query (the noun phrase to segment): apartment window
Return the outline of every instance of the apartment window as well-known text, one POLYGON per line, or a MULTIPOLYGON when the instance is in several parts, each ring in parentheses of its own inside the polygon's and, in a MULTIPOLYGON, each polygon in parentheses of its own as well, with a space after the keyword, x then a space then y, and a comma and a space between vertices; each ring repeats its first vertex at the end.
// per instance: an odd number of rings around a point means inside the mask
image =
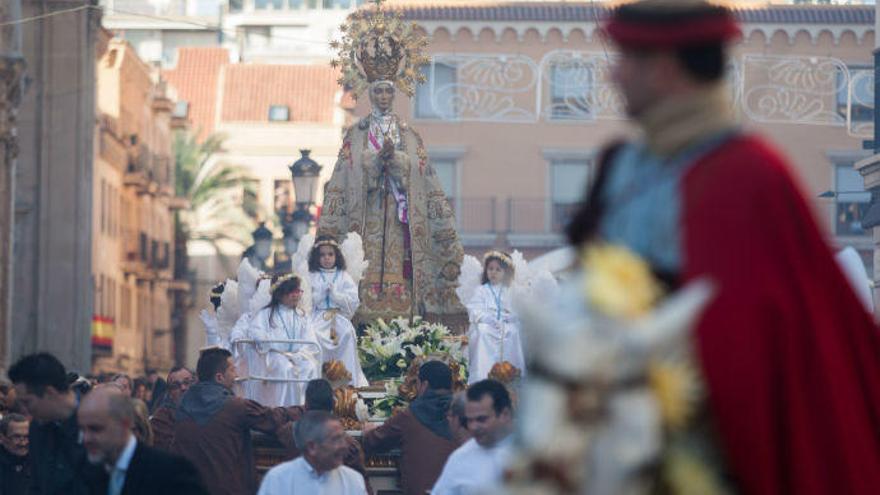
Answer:
POLYGON ((444 158, 440 159, 433 159, 431 162, 441 185, 449 201, 450 205, 454 205, 454 199, 458 196, 457 183, 457 160, 449 158, 444 158))
POLYGON ((421 119, 427 119, 450 120, 455 118, 457 113, 454 103, 455 87, 457 76, 455 66, 436 62, 429 65, 424 65, 420 69, 427 79, 425 83, 417 86, 415 98, 415 117, 421 119))
POLYGON ((551 67, 550 82, 551 87, 550 118, 554 120, 584 120, 592 118, 592 110, 590 106, 590 95, 593 85, 593 73, 592 68, 581 64, 559 64, 551 67))
POLYGON ((562 231, 584 199, 585 193, 588 183, 590 167, 590 160, 583 158, 560 158, 551 160, 550 164, 551 224, 554 232, 562 231))
POLYGON ((847 110, 849 106, 852 122, 873 122, 874 116, 874 86, 873 67, 866 65, 847 66, 849 78, 842 69, 838 71, 836 80, 837 86, 837 104, 838 112, 843 118, 847 118, 847 110))
POLYGON ((284 2, 283 0, 255 0, 254 5, 255 9, 259 10, 263 10, 271 8, 275 10, 279 10, 283 8, 284 2))
POLYGON ((123 285, 120 292, 120 319, 119 324, 129 328, 132 322, 131 318, 132 312, 131 290, 127 286, 123 285))
POLYGON ((835 165, 836 212, 835 233, 839 236, 864 236, 869 234, 861 227, 861 222, 868 209, 871 197, 870 193, 865 191, 863 178, 860 173, 853 168, 852 163, 835 165))
POLYGON ((104 278, 103 273, 97 276, 95 283, 95 291, 93 299, 94 301, 94 307, 93 311, 95 315, 102 316, 103 306, 103 300, 104 278))
POLYGON ((174 110, 173 111, 172 116, 176 118, 187 118, 189 115, 189 102, 184 100, 179 101, 175 102, 174 110))
POLYGON ((284 122, 289 121, 289 107, 285 105, 271 105, 269 109, 268 120, 274 122, 284 122))

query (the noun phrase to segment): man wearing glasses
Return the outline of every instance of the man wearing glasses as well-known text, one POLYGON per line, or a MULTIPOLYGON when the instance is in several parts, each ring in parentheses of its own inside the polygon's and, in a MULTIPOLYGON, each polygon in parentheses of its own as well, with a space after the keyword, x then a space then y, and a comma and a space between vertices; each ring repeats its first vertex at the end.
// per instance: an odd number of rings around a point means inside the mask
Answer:
POLYGON ((165 397, 150 419, 154 435, 154 441, 153 446, 160 449, 169 450, 173 437, 174 412, 183 395, 196 380, 191 370, 181 366, 173 367, 167 376, 168 391, 165 397))

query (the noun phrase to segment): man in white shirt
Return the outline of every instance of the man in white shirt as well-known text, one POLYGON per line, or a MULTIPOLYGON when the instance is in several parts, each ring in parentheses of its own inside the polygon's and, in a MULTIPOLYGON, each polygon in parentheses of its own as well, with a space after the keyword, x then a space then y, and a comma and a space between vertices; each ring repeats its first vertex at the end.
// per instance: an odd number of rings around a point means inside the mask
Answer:
POLYGON ((366 495, 365 483, 361 474, 342 464, 349 446, 342 425, 331 413, 324 411, 308 411, 296 423, 294 430, 294 441, 303 455, 295 459, 278 465, 267 472, 259 489, 258 495, 292 495, 297 494, 320 495, 366 495))
POLYGON ((466 394, 465 415, 467 427, 473 437, 451 454, 431 493, 435 495, 471 495, 486 492, 499 487, 507 458, 511 449, 513 420, 512 406, 510 396, 504 385, 495 380, 487 379, 475 383, 469 387, 466 394))
POLYGON ((207 495, 194 466, 183 458, 140 444, 132 433, 134 418, 134 408, 130 398, 126 396, 116 387, 105 386, 96 388, 82 399, 78 412, 78 420, 88 460, 97 469, 88 470, 85 475, 92 493, 114 495, 207 495))

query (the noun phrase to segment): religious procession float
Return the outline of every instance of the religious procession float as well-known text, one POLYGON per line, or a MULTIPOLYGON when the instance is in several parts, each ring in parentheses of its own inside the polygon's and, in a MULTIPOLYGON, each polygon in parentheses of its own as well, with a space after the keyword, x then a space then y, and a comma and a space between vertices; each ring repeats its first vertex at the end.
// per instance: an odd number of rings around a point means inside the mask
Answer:
MULTIPOLYGON (((594 247, 574 259, 564 283, 551 271, 530 266, 519 252, 489 251, 482 260, 464 255, 450 207, 418 133, 391 110, 398 91, 410 97, 424 77, 418 67, 428 62, 422 51, 428 42, 415 26, 378 4, 355 11, 341 28, 343 39, 335 44, 341 84, 357 97, 368 94, 372 111, 347 129, 325 197, 316 233, 304 236, 291 260, 292 273, 267 276, 243 260, 235 278, 218 284, 211 293, 211 306, 202 312, 208 343, 231 350, 239 377, 237 394, 270 406, 302 405, 307 381, 323 376, 334 386, 336 412, 351 435, 358 436, 364 422, 382 422, 415 398, 418 367, 428 360, 441 359, 453 369, 456 391, 488 376, 507 384, 517 399, 517 456, 508 473, 509 492, 518 493, 630 493, 626 487, 639 485, 645 467, 661 464, 674 482, 707 488, 693 493, 713 493, 714 471, 691 437, 702 399, 699 378, 683 343, 691 322, 712 292, 702 281, 666 295, 645 262, 615 246, 594 247)), ((377 489, 394 489, 395 463, 394 455, 367 460, 372 486, 377 489)), ((283 459, 276 446, 264 438, 257 449, 262 470, 283 459)))

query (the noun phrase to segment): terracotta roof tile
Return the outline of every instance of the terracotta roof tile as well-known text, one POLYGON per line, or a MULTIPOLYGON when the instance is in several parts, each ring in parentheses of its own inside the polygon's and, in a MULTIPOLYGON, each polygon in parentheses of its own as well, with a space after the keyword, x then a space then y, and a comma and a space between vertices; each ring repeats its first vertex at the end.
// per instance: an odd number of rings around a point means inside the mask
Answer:
POLYGON ((270 105, 286 105, 290 110, 290 122, 303 122, 329 123, 333 121, 334 111, 338 106, 337 99, 339 71, 326 65, 283 65, 235 64, 224 67, 223 85, 222 120, 226 122, 251 122, 268 121, 268 113, 270 105))
MULTIPOLYGON (((511 22, 518 21, 541 22, 593 22, 606 18, 610 10, 609 7, 586 2, 534 3, 488 3, 475 5, 450 2, 424 3, 403 1, 391 3, 394 8, 402 11, 406 18, 416 21, 492 21, 511 22)), ((737 16, 743 23, 772 24, 873 24, 875 15, 874 6, 841 5, 837 6, 781 5, 772 5, 761 7, 734 7, 737 16)))
POLYGON ((223 48, 213 47, 181 47, 178 53, 178 61, 175 68, 163 71, 163 76, 177 89, 178 99, 187 101, 189 105, 189 117, 194 129, 199 130, 199 137, 203 138, 211 133, 214 129, 217 92, 218 85, 217 81, 221 67, 229 64, 229 51, 223 48))

